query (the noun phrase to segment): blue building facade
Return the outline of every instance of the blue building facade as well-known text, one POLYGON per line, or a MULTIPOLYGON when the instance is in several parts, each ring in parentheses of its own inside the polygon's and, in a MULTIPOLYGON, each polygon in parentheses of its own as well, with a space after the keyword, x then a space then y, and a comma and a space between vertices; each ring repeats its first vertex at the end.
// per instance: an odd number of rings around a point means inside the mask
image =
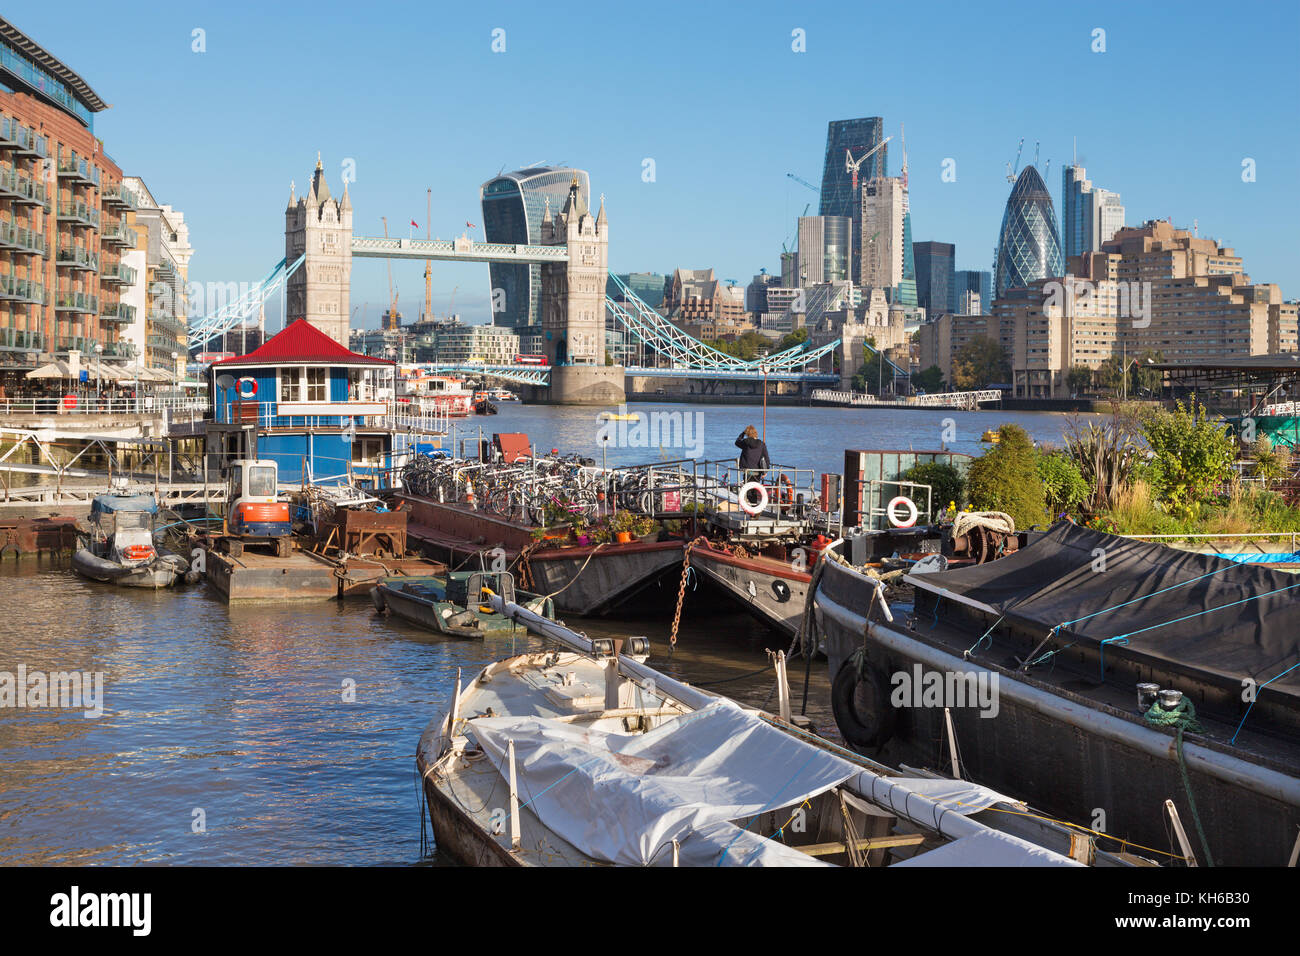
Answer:
POLYGON ((208 438, 209 452, 215 443, 223 461, 235 458, 271 459, 278 465, 280 482, 342 483, 389 461, 393 452, 395 386, 395 363, 351 352, 303 320, 298 320, 249 354, 215 363, 208 370, 213 412, 208 438))

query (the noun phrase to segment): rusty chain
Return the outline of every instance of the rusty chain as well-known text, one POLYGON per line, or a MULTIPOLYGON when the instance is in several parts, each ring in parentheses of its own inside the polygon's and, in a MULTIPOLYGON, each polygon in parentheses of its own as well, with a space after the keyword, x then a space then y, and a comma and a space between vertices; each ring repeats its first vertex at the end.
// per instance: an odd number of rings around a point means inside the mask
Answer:
POLYGON ((707 543, 707 539, 702 535, 695 538, 684 547, 682 572, 675 611, 670 631, 670 652, 675 647, 685 595, 686 587, 690 569, 690 552, 698 543, 707 543))

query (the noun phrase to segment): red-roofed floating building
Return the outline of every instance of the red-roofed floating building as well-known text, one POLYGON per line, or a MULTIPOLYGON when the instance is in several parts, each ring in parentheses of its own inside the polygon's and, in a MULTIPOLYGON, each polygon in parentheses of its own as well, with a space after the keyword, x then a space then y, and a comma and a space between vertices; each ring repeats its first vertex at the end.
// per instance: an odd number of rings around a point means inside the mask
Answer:
POLYGON ((297 320, 249 354, 212 363, 208 372, 214 419, 208 426, 207 449, 224 463, 237 458, 273 459, 278 465, 281 483, 338 484, 351 481, 369 485, 389 468, 400 468, 410 452, 442 447, 447 419, 436 412, 412 415, 408 406, 396 403, 396 363, 352 352, 304 320, 297 320))

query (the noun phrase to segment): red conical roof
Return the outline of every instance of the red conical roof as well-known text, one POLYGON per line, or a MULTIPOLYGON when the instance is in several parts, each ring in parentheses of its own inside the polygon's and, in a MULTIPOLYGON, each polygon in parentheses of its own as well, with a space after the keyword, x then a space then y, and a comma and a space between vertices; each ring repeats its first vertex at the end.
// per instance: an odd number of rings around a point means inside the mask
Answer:
POLYGON ((249 354, 213 363, 214 366, 229 366, 304 363, 394 365, 392 361, 363 355, 349 350, 304 319, 298 319, 249 354))

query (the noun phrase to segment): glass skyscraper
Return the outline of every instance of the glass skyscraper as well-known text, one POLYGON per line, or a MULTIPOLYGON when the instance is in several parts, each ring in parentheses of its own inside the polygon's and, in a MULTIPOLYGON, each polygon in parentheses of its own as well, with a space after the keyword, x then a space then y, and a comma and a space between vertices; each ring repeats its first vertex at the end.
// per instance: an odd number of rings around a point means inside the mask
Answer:
POLYGON ((986 270, 960 270, 955 273, 955 284, 956 312, 962 314, 988 314, 992 303, 992 273, 986 270), (969 313, 962 307, 964 297, 967 292, 979 295, 979 307, 969 313))
POLYGON ((995 291, 999 298, 1009 289, 1026 287, 1031 281, 1063 275, 1063 264, 1055 214, 1051 196, 1036 168, 1030 164, 1021 172, 1008 198, 1000 231, 995 264, 995 291))
MULTIPOLYGON (((851 256, 853 279, 857 284, 862 282, 860 274, 862 228, 860 195, 854 195, 852 188, 852 174, 846 169, 846 151, 850 151, 856 160, 883 140, 883 121, 880 116, 829 122, 828 129, 819 210, 819 215, 847 217, 852 221, 852 238, 853 248, 851 256)), ((884 146, 862 164, 858 172, 858 181, 860 185, 872 179, 886 176, 888 147, 884 146)))
POLYGON ((1124 224, 1125 211, 1118 193, 1095 187, 1086 177, 1086 170, 1077 164, 1063 169, 1062 243, 1066 259, 1088 252, 1099 251, 1102 243, 1110 239, 1124 224))
POLYGON ((949 243, 927 241, 915 243, 913 247, 915 257, 917 298, 918 304, 926 310, 927 317, 957 312, 957 291, 955 279, 955 246, 949 243))
MULTIPOLYGON (((570 185, 576 175, 582 201, 590 206, 589 176, 585 170, 557 167, 535 167, 504 174, 484 183, 480 191, 485 241, 494 243, 539 244, 547 198, 553 216, 561 210, 568 196, 570 185)), ((514 328, 541 325, 541 266, 537 264, 490 263, 489 268, 491 290, 504 290, 504 308, 493 315, 493 324, 514 328)))

